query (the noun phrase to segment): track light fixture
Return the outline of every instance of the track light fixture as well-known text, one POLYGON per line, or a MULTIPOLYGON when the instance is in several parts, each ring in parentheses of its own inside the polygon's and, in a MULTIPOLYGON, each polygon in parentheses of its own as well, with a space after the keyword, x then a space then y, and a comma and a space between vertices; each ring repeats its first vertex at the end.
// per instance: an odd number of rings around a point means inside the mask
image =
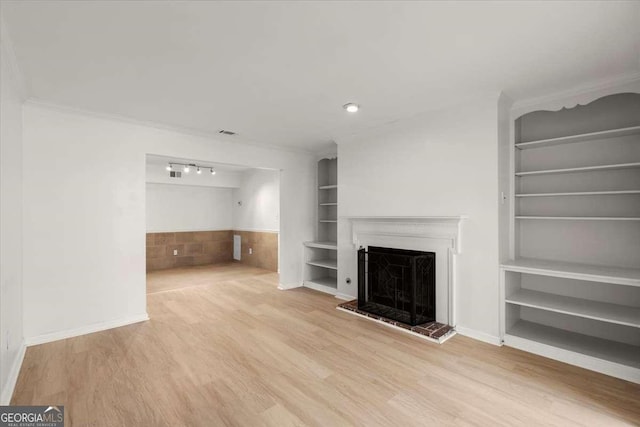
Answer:
POLYGON ((166 166, 166 170, 170 172, 174 171, 174 166, 182 167, 184 173, 189 173, 192 167, 196 169, 196 174, 201 175, 203 169, 210 169, 211 176, 217 174, 213 167, 199 165, 192 163, 187 164, 183 163, 179 163, 171 162, 166 166))

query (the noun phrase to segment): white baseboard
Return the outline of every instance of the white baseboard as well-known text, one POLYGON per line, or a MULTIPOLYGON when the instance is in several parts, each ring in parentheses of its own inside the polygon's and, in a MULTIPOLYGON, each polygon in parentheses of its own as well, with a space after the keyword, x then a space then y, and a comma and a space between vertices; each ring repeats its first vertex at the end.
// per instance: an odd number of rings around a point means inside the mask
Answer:
POLYGON ((144 313, 145 314, 136 315, 104 322, 96 323, 78 328, 55 332, 26 338, 25 342, 27 346, 31 346, 55 341, 101 331, 150 320, 148 314, 144 313))
POLYGON ((21 344, 18 354, 13 363, 10 370, 7 378, 7 382, 2 390, 0 401, 0 405, 9 405, 14 391, 20 370, 22 366, 26 350, 26 345, 24 341, 21 344))
POLYGON ((346 301, 350 301, 356 299, 356 297, 351 296, 351 295, 339 293, 338 292, 335 296, 335 298, 346 301))
POLYGON ((481 341, 487 343, 498 346, 502 345, 501 339, 499 337, 488 334, 487 333, 464 327, 460 326, 456 326, 455 328, 458 334, 481 341))
POLYGON ((302 284, 292 284, 288 285, 280 283, 279 282, 278 289, 281 290, 288 290, 302 287, 302 284))

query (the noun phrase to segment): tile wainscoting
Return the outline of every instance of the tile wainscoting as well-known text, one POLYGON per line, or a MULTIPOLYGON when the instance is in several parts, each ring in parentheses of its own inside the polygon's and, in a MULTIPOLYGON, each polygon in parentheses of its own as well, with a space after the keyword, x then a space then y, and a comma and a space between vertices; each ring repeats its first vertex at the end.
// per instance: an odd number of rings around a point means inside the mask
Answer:
POLYGON ((228 262, 233 261, 233 234, 240 235, 242 242, 242 254, 240 263, 273 271, 277 271, 278 265, 278 233, 272 232, 264 232, 225 230, 221 231, 166 232, 146 234, 146 266, 147 272, 178 267, 204 265, 228 262), (251 247, 252 255, 248 254, 251 247), (177 249, 177 256, 173 251, 177 249))
POLYGON ((277 272, 278 268, 278 233, 274 232, 242 231, 234 231, 233 234, 241 236, 241 259, 240 263, 251 266, 261 268, 272 271, 277 272), (252 249, 252 253, 249 255, 249 249, 252 249))

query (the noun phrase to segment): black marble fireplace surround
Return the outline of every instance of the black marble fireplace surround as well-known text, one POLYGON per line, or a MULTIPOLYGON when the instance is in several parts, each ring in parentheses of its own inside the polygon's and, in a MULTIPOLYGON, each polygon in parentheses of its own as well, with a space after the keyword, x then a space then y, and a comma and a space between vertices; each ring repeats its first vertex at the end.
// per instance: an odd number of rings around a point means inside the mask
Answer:
POLYGON ((435 321, 435 253, 409 250, 369 246, 358 251, 358 309, 366 312, 413 326, 435 321))

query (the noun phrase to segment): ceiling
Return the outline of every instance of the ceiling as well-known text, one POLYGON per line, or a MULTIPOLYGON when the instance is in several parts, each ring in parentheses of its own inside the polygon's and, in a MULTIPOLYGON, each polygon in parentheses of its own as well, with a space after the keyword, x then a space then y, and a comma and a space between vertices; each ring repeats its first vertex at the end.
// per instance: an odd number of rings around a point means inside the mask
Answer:
POLYGON ((536 96, 619 75, 640 71, 640 2, 208 2, 2 1, 2 13, 31 97, 61 105, 206 132, 228 129, 238 133, 235 139, 312 150, 324 149, 332 140, 408 116, 503 90, 515 100, 536 96), (358 114, 346 114, 341 105, 355 101, 363 106, 358 114))

